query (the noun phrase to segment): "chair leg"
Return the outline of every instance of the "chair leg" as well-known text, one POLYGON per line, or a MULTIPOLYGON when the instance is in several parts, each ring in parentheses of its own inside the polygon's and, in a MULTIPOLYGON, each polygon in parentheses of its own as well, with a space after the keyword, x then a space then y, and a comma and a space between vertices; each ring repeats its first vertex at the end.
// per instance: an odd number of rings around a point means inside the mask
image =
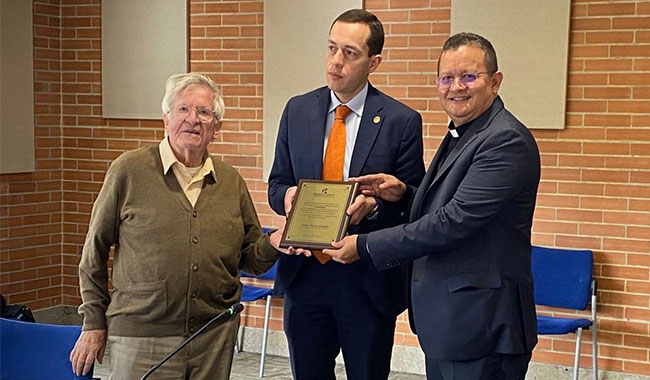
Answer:
POLYGON ((597 290, 596 292, 597 285, 596 281, 592 279, 591 291, 592 295, 591 300, 592 340, 592 355, 593 379, 598 380, 598 356, 597 323, 597 290))
POLYGON ((574 368, 573 380, 578 380, 580 352, 581 344, 582 329, 581 327, 577 329, 576 334, 576 345, 575 349, 574 368))
POLYGON ((594 380, 598 380, 598 359, 597 355, 598 351, 597 336, 597 329, 595 324, 596 322, 594 319, 594 325, 592 333, 592 351, 593 373, 593 378, 594 380))
POLYGON ((243 347, 243 328, 244 327, 240 326, 237 333, 235 343, 235 351, 236 353, 240 353, 242 351, 243 347))
POLYGON ((270 319, 271 295, 268 295, 266 299, 265 319, 264 321, 263 336, 262 343, 260 364, 259 375, 260 378, 264 377, 264 368, 265 362, 267 341, 269 320, 270 319))

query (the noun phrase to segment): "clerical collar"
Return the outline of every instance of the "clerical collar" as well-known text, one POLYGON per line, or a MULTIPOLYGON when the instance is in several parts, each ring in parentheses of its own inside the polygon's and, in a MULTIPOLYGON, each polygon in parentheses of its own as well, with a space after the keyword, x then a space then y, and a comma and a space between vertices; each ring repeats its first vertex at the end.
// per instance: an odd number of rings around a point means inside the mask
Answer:
POLYGON ((453 138, 460 138, 463 134, 469 127, 472 124, 473 120, 469 122, 457 127, 455 127, 453 121, 452 121, 448 124, 448 128, 450 133, 453 138))

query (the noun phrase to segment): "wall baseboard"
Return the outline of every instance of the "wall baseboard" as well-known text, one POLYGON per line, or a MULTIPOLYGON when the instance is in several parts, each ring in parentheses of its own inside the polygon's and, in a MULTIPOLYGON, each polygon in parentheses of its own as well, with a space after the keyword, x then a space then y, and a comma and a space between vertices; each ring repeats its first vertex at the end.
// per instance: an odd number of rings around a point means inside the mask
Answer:
POLYGON ((77 311, 77 307, 61 305, 32 311, 34 318, 38 323, 69 325, 82 325, 82 318, 77 311))

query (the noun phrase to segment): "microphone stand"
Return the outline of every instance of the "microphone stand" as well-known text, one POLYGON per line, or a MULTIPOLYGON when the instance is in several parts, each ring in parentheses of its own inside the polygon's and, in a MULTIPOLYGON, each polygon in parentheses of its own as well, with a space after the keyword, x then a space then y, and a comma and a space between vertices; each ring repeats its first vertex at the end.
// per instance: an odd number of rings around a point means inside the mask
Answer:
POLYGON ((155 371, 187 345, 214 323, 219 322, 216 326, 223 324, 226 321, 232 316, 243 311, 243 306, 241 303, 237 303, 210 320, 177 347, 158 363, 147 371, 139 380, 145 380, 155 371))

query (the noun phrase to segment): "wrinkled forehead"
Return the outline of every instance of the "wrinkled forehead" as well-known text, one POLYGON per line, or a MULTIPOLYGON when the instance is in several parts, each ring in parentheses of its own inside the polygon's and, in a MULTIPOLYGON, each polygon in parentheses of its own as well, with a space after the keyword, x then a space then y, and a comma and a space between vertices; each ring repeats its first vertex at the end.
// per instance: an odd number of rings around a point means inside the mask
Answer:
POLYGON ((190 84, 190 85, 180 88, 172 99, 172 104, 177 105, 175 104, 182 103, 186 104, 190 101, 197 102, 206 103, 208 104, 199 104, 205 106, 212 106, 215 96, 215 94, 212 89, 208 86, 200 84, 190 84))

